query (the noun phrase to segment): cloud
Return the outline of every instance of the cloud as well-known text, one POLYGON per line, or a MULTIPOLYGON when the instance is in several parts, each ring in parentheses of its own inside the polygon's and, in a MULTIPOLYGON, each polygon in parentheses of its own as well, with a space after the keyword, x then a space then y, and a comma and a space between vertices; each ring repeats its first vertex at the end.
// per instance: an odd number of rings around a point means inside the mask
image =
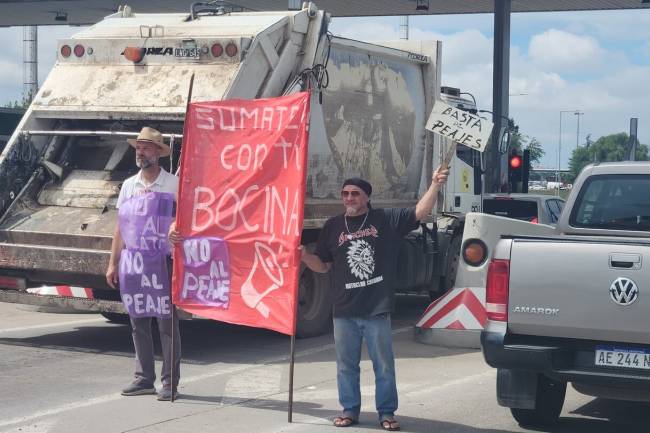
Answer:
MULTIPOLYGON (((487 104, 491 103, 492 51, 492 40, 476 29, 467 30, 446 34, 436 32, 416 27, 411 24, 409 34, 411 40, 429 40, 442 41, 442 48, 443 58, 442 67, 443 85, 471 90, 475 97, 487 104), (486 81, 489 86, 485 86, 486 81)), ((399 23, 395 20, 380 19, 374 18, 362 19, 334 19, 331 29, 335 35, 369 42, 399 39, 399 23)), ((488 108, 488 104, 481 107, 488 108)))
MULTIPOLYGON (((510 97, 510 113, 524 133, 539 139, 547 153, 542 163, 550 167, 557 167, 560 111, 578 109, 585 113, 580 120, 580 142, 590 132, 594 139, 604 135, 628 130, 630 117, 639 117, 640 140, 650 145, 650 106, 647 102, 650 72, 650 10, 636 11, 512 14, 512 32, 510 93, 517 96, 510 97)), ((481 108, 492 109, 492 15, 465 15, 410 17, 410 39, 443 41, 442 84, 457 87, 474 94, 481 108)), ((0 103, 20 98, 22 90, 22 30, 18 28, 0 29, 0 60, 0 103)), ((399 17, 374 17, 370 18, 334 18, 330 30, 335 34, 354 39, 370 41, 399 39, 399 17)), ((57 38, 65 38, 80 29, 64 27, 40 27, 39 32, 39 76, 42 80, 54 63, 57 38)), ((575 148, 577 119, 571 112, 562 115, 562 166, 565 168, 570 149, 575 148)))
POLYGON ((329 29, 334 35, 366 41, 377 40, 394 40, 399 39, 399 27, 385 18, 367 19, 360 20, 356 18, 332 18, 332 24, 329 29))
POLYGON ((600 40, 613 42, 628 41, 642 41, 650 38, 650 10, 611 10, 606 11, 557 12, 543 13, 514 14, 512 19, 513 31, 523 31, 528 28, 537 33, 540 29, 559 28, 571 33, 580 34, 589 34, 600 40))
POLYGON ((637 48, 635 50, 635 54, 638 56, 647 60, 650 59, 650 40, 649 40, 647 41, 646 41, 637 48))
MULTIPOLYGON (((627 49, 628 44, 608 46, 598 35, 603 34, 592 31, 596 24, 575 14, 545 14, 544 19, 530 18, 531 14, 515 14, 512 19, 521 27, 521 21, 537 21, 535 31, 525 28, 526 35, 513 32, 513 42, 518 40, 525 43, 511 46, 510 85, 510 97, 510 114, 520 126, 522 132, 539 139, 547 153, 542 162, 547 167, 556 167, 558 155, 560 111, 579 109, 585 113, 581 118, 579 143, 583 143, 586 134, 590 133, 594 139, 604 135, 628 130, 630 117, 640 117, 640 141, 650 144, 650 128, 643 128, 644 120, 650 125, 650 107, 647 103, 647 79, 650 75, 650 65, 641 64, 627 49), (573 25, 573 31, 566 30, 573 25)), ((411 39, 435 39, 443 41, 442 58, 442 83, 474 93, 481 108, 490 109, 492 102, 492 38, 489 32, 473 29, 443 32, 423 22, 414 27, 412 20, 410 30, 411 39)), ((390 21, 358 18, 348 20, 336 30, 350 38, 368 40, 399 38, 399 20, 390 21)), ((577 116, 566 112, 562 117, 562 168, 566 167, 570 153, 576 142, 577 116)), ((636 45, 629 49, 650 49, 650 40, 636 45)), ((595 22, 602 23, 600 15, 595 22)), ((626 12, 626 18, 634 15, 626 12)))
POLYGON ((600 46, 594 37, 578 35, 555 29, 550 29, 540 34, 534 35, 531 39, 529 47, 529 55, 532 61, 541 68, 551 71, 558 71, 573 72, 588 71, 600 67, 605 59, 606 52, 600 46))
MULTIPOLYGON (((23 75, 23 61, 22 46, 23 32, 22 27, 0 28, 0 38, 3 42, 0 46, 0 59, 5 59, 0 62, 0 105, 22 99, 23 75)), ((80 31, 80 27, 60 26, 39 26, 38 31, 38 81, 42 83, 56 61, 57 40, 71 35, 80 31)))
POLYGON ((0 61, 0 106, 4 105, 7 103, 21 100, 22 96, 22 66, 13 62, 0 61))
POLYGON ((468 64, 481 65, 492 65, 492 58, 493 44, 492 39, 477 30, 471 29, 448 34, 443 34, 414 28, 411 32, 412 39, 416 40, 421 39, 433 39, 443 41, 443 52, 444 60, 443 67, 447 73, 456 73, 466 69, 468 64))

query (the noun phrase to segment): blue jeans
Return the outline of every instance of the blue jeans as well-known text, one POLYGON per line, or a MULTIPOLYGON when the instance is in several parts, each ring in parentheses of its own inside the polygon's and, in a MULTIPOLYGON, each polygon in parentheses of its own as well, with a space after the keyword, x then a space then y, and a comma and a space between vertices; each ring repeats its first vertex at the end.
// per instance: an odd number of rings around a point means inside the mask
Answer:
POLYGON ((334 334, 337 363, 337 378, 339 397, 339 401, 346 415, 358 418, 361 405, 360 380, 360 363, 362 344, 362 339, 365 338, 369 355, 372 361, 375 378, 375 403, 380 419, 394 415, 398 405, 398 399, 396 385, 394 356, 392 346, 392 338, 390 314, 387 313, 366 318, 334 318, 334 334))

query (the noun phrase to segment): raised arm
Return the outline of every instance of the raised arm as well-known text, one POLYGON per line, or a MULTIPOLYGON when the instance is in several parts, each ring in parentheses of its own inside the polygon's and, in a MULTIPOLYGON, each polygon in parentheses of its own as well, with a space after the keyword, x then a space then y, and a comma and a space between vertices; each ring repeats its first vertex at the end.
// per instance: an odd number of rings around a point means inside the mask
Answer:
POLYGON ((437 200, 438 194, 442 185, 446 182, 450 171, 446 168, 439 167, 433 172, 431 185, 425 193, 420 199, 417 204, 415 213, 417 221, 421 221, 427 217, 431 212, 437 200))

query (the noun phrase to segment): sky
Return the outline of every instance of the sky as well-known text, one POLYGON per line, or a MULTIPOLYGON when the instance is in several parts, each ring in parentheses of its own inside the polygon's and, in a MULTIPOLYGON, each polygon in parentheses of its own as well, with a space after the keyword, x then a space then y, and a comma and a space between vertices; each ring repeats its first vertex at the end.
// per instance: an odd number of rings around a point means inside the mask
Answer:
MULTIPOLYGON (((557 168, 560 137, 560 118, 562 122, 561 168, 566 168, 571 151, 576 148, 577 116, 573 114, 575 110, 585 113, 580 116, 579 144, 583 144, 588 133, 593 140, 604 135, 629 131, 629 118, 639 118, 639 136, 641 143, 650 144, 650 10, 625 11, 513 14, 511 22, 510 115, 520 127, 521 132, 540 141, 546 153, 542 160, 542 167, 557 168)), ((415 16, 410 18, 410 40, 442 40, 442 84, 459 88, 474 94, 480 109, 492 108, 492 75, 493 23, 491 14, 471 15, 415 16)), ((4 43, 0 45, 0 105, 22 98, 22 28, 0 28, 0 38, 4 43)), ((366 41, 399 39, 400 17, 334 18, 330 30, 337 35, 366 41)), ((39 27, 39 80, 41 84, 55 61, 56 40, 78 32, 79 27, 39 27)))

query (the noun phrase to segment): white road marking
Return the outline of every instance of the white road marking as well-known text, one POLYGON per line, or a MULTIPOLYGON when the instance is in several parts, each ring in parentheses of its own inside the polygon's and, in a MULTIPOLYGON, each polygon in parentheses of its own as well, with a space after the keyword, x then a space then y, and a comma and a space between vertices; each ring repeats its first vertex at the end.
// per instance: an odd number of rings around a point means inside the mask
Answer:
MULTIPOLYGON (((419 396, 432 393, 436 391, 455 386, 482 380, 496 375, 496 369, 438 384, 433 384, 429 383, 416 385, 399 386, 398 392, 401 398, 419 396)), ((304 431, 306 425, 330 425, 331 421, 329 418, 317 417, 301 414, 298 420, 295 420, 293 424, 274 427, 264 431, 263 433, 273 433, 295 431, 304 431)), ((294 398, 310 401, 327 398, 329 391, 298 391, 294 398)), ((361 394, 366 397, 373 395, 375 390, 373 385, 361 386, 361 394)), ((362 412, 366 411, 371 412, 375 409, 373 400, 366 398, 367 403, 363 404, 361 408, 362 412)))
MULTIPOLYGON (((76 410, 82 408, 106 403, 123 398, 118 392, 94 398, 81 400, 38 412, 33 413, 29 415, 0 421, 0 428, 21 423, 28 423, 40 418, 52 416, 69 411, 76 410)), ((263 360, 255 364, 243 364, 220 371, 192 376, 182 379, 183 384, 192 383, 222 376, 236 373, 253 368, 257 368, 265 364, 270 364, 289 360, 290 356, 284 355, 263 360)), ((334 343, 321 346, 296 352, 296 357, 303 357, 322 352, 334 349, 334 343)), ((412 326, 395 329, 391 334, 396 335, 408 331, 412 331, 412 326)), ((68 322, 68 324, 73 324, 82 322, 81 320, 76 322, 68 322)), ((55 326, 64 325, 61 322, 55 326)), ((35 329, 32 327, 26 327, 26 329, 35 329)))
POLYGON ((451 381, 440 384, 427 386, 417 390, 407 392, 407 396, 408 395, 412 397, 433 393, 433 391, 441 390, 445 388, 452 387, 465 384, 470 383, 484 379, 489 379, 496 376, 497 369, 492 368, 488 367, 490 369, 481 373, 456 379, 451 381))

